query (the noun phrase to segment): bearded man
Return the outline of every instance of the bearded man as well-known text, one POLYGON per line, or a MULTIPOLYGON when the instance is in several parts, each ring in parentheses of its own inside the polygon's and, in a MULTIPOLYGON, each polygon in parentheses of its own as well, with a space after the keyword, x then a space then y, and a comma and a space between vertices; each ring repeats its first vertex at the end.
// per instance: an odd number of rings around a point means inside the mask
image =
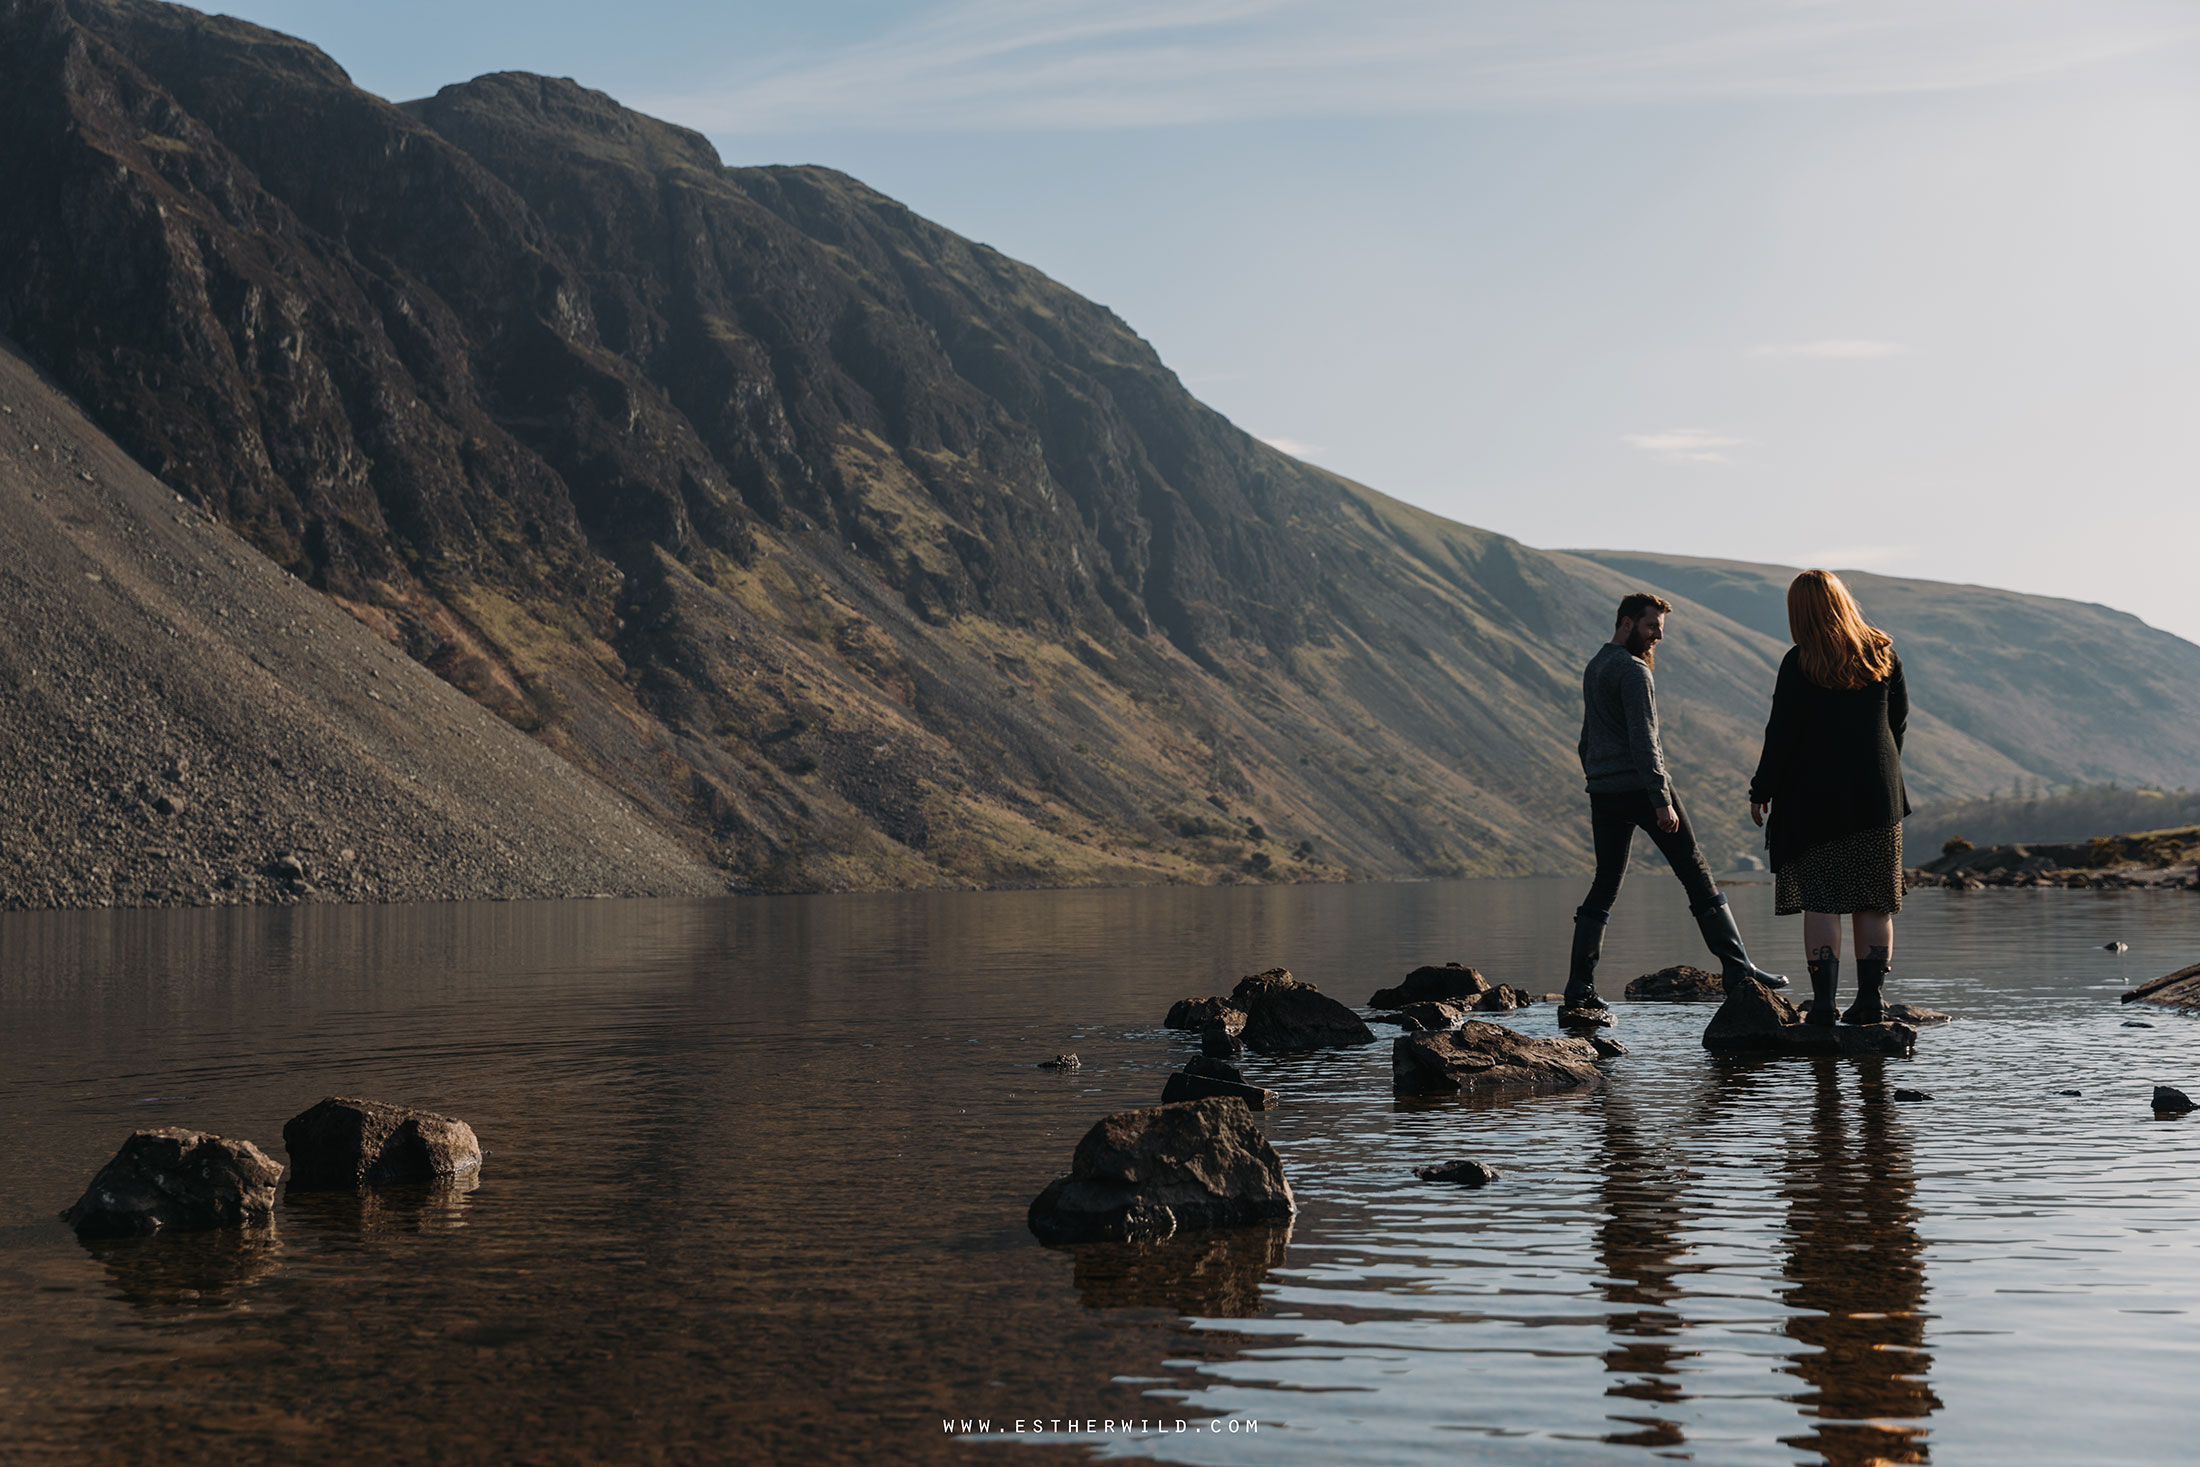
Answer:
POLYGON ((1589 663, 1583 678, 1584 716, 1579 753, 1590 801, 1596 872, 1590 892, 1576 912, 1569 974, 1559 1019, 1609 1023, 1612 1016, 1593 985, 1606 923, 1628 866, 1634 831, 1646 831, 1684 885, 1692 912, 1729 988, 1745 976, 1773 988, 1786 987, 1788 978, 1758 970, 1749 958, 1725 896, 1719 890, 1672 784, 1660 742, 1653 674, 1656 646, 1663 635, 1671 603, 1648 592, 1624 596, 1618 608, 1614 635, 1589 663))

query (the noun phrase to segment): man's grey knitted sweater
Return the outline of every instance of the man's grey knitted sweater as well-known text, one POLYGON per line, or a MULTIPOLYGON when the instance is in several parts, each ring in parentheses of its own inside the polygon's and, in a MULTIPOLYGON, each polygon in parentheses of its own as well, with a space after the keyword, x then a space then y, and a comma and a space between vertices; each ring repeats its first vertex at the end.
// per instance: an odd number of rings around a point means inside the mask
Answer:
POLYGON ((1649 666, 1620 645, 1607 643, 1588 664, 1583 677, 1584 717, 1579 752, 1587 788, 1591 793, 1648 792, 1653 806, 1671 804, 1669 776, 1660 745, 1653 678, 1649 666))

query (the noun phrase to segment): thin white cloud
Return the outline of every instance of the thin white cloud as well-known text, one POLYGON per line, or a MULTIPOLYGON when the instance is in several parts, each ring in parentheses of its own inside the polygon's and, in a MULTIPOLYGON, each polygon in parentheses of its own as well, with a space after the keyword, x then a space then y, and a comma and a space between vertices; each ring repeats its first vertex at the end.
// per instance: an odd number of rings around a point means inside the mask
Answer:
POLYGON ((1752 357, 1798 357, 1840 359, 1862 359, 1881 358, 1905 354, 1909 348, 1901 342, 1866 339, 1826 339, 1808 342, 1761 346, 1750 351, 1752 357))
POLYGON ((1307 444, 1285 437, 1269 437, 1259 440, 1266 444, 1296 458, 1310 459, 1324 450, 1319 446, 1307 444))
POLYGON ((2200 15, 2184 0, 1904 0, 1566 0, 1388 0, 1381 6, 1340 6, 1329 0, 942 0, 867 41, 818 54, 765 56, 741 62, 712 87, 635 99, 647 109, 716 133, 879 128, 1112 128, 1275 117, 1449 113, 1507 107, 1948 91, 2052 75, 2200 36, 2200 15))
POLYGON ((1744 444, 1747 440, 1696 429, 1676 428, 1652 433, 1623 435, 1624 441, 1662 461, 1677 463, 1728 463, 1732 461, 1723 450, 1744 444))

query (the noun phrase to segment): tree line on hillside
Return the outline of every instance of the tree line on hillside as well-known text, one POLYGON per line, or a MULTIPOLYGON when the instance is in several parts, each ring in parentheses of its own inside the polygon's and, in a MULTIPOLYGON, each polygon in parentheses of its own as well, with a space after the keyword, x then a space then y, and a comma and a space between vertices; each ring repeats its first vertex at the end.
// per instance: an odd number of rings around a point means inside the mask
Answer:
POLYGON ((1930 858, 1948 840, 1959 837, 1980 846, 2030 842, 2076 842, 2111 834, 2125 834, 2200 824, 2200 791, 2171 791, 2115 784, 2078 785, 2057 791, 2040 781, 1984 797, 1918 810, 1905 823, 1905 842, 1913 862, 1930 858))

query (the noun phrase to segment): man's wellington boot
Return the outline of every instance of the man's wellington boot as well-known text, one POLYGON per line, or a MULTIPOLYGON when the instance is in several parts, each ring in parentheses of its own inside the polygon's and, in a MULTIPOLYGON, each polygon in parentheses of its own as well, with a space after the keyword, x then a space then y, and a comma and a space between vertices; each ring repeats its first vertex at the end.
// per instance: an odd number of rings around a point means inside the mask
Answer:
POLYGON ((1721 894, 1713 905, 1694 914, 1708 948, 1720 964, 1722 978, 1729 989, 1741 978, 1752 979, 1768 988, 1779 989, 1790 985, 1787 977, 1758 969, 1750 960, 1725 895, 1721 894))
POLYGON ((1833 1027, 1837 1021, 1838 1009, 1837 997, 1840 962, 1838 958, 1812 959, 1808 965, 1813 992, 1813 1002, 1806 1020, 1811 1025, 1821 1027, 1833 1027))
POLYGON ((1857 981, 1858 995, 1856 1001, 1842 1017, 1844 1023, 1859 1025, 1883 1022, 1886 1016, 1881 994, 1882 986, 1890 965, 1886 959, 1861 958, 1857 963, 1857 981))
POLYGON ((1569 1012, 1580 1010, 1608 1010, 1594 987, 1595 972, 1599 962, 1608 913, 1582 906, 1576 910, 1568 978, 1560 1007, 1561 1023, 1569 1012))

